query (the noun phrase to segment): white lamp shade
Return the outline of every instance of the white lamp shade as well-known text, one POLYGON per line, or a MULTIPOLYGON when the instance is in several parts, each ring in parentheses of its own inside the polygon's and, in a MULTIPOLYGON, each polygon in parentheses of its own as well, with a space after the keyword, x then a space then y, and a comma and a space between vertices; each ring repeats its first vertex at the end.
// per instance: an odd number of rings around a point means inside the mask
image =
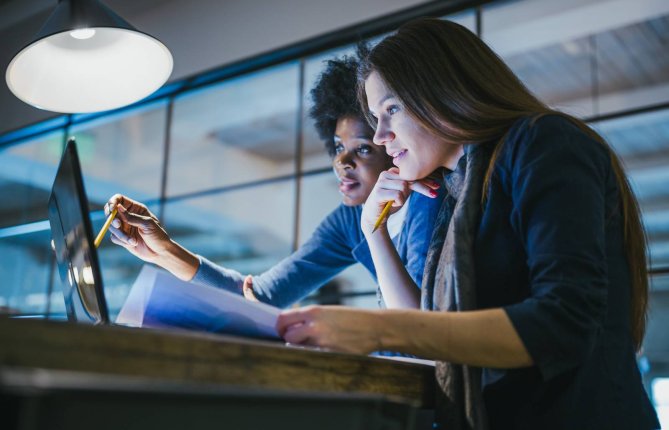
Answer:
POLYGON ((170 51, 159 40, 140 32, 121 28, 93 27, 94 35, 69 31, 64 31, 36 41, 19 52, 10 63, 6 73, 6 80, 10 89, 19 99, 38 108, 63 113, 86 113, 103 111, 122 107, 140 100, 151 94, 166 82, 172 72, 173 60, 170 51))

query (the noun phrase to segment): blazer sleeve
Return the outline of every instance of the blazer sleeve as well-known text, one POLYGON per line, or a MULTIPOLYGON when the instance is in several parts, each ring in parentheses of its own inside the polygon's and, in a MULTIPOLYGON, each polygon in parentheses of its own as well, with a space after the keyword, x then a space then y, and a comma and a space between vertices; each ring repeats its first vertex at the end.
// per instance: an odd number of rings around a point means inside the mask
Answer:
POLYGON ((506 141, 500 160, 506 167, 512 202, 511 225, 526 249, 530 288, 529 297, 521 302, 504 308, 545 381, 578 366, 591 353, 606 313, 608 281, 605 244, 605 197, 606 183, 610 170, 610 157, 604 145, 591 139, 567 119, 552 116, 542 118, 532 125, 527 122, 506 141))

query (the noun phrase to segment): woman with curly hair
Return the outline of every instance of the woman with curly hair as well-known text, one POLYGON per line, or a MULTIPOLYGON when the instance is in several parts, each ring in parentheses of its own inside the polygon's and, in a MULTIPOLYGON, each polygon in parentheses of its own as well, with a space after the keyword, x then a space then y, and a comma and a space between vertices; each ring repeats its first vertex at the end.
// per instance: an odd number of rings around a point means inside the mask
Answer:
MULTIPOLYGON (((373 131, 365 120, 357 99, 356 91, 358 60, 352 56, 330 61, 311 92, 313 106, 310 113, 332 159, 333 169, 338 179, 343 202, 323 220, 308 241, 292 254, 264 273, 246 277, 234 270, 217 265, 172 241, 155 216, 142 204, 122 195, 114 195, 104 207, 107 214, 116 206, 119 215, 112 225, 112 242, 121 245, 139 258, 165 268, 179 278, 244 294, 248 298, 282 307, 292 304, 320 287, 347 267, 359 262, 376 278, 376 274, 367 244, 360 227, 362 207, 380 174, 392 166, 391 159, 383 149, 372 142, 373 131)), ((439 185, 430 179, 416 184, 430 197, 417 194, 410 198, 411 202, 389 218, 388 225, 400 264, 405 267, 415 284, 420 285, 429 241, 439 204, 436 198, 439 185)), ((387 307, 401 307, 407 302, 406 291, 387 289, 380 283, 382 297, 387 307)))

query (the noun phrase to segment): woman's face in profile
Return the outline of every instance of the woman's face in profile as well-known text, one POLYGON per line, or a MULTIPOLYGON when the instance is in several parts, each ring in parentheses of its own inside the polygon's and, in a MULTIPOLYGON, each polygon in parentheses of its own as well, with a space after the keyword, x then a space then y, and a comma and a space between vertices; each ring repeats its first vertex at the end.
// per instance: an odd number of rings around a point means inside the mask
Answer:
POLYGON ((350 206, 360 205, 366 201, 377 180, 380 173, 388 168, 392 167, 391 158, 387 155, 382 147, 373 144, 372 139, 373 132, 363 119, 354 117, 342 117, 337 122, 334 139, 335 155, 333 159, 333 169, 339 181, 339 190, 343 197, 343 204, 350 206))
POLYGON ((439 167, 444 166, 460 148, 456 145, 448 143, 425 128, 408 114, 398 99, 388 88, 378 73, 373 71, 365 81, 365 89, 370 112, 377 120, 377 127, 373 138, 373 142, 383 148, 393 159, 393 164, 399 168, 399 174, 402 179, 409 181, 415 181, 426 177, 439 167))

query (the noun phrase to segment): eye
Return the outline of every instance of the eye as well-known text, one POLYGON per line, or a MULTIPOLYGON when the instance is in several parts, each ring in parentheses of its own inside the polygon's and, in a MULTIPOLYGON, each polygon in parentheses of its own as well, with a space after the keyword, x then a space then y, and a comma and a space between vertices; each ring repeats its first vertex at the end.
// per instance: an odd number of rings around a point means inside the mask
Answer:
POLYGON ((399 111, 399 106, 396 105, 392 105, 388 107, 387 110, 386 110, 389 115, 393 115, 399 111))
POLYGON ((360 154, 369 154, 373 151, 372 150, 371 146, 367 144, 363 144, 358 147, 357 152, 360 154))
POLYGON ((341 153, 344 149, 343 145, 340 143, 335 143, 335 148, 334 146, 335 152, 335 154, 337 154, 341 153))

